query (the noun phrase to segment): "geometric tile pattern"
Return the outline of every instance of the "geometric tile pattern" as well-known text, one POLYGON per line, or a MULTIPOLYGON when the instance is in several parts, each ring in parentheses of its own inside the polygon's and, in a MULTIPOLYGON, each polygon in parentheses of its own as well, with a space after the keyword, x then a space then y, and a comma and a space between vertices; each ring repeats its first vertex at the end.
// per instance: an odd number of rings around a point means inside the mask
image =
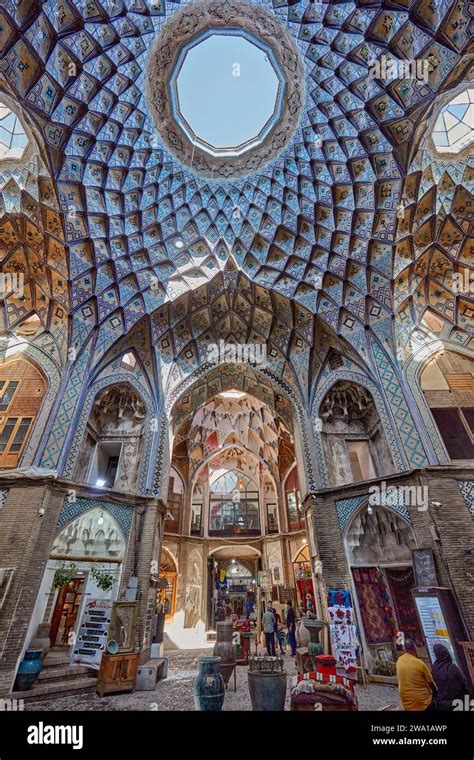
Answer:
MULTIPOLYGON (((354 514, 361 505, 369 500, 369 494, 342 499, 336 501, 336 509, 340 528, 342 532, 354 514)), ((391 487, 387 492, 380 491, 380 496, 379 505, 383 506, 395 512, 405 519, 407 522, 411 523, 411 519, 407 508, 403 499, 403 490, 395 487, 393 492, 391 487)))
POLYGON ((432 339, 449 340, 459 344, 467 344, 474 334, 474 244, 473 239, 474 227, 472 161, 471 150, 468 145, 457 154, 439 153, 435 150, 431 135, 437 110, 447 100, 445 96, 436 101, 428 113, 427 130, 405 179, 394 254, 394 310, 396 314, 396 337, 399 353, 402 358, 417 350, 416 328, 421 324, 432 339))
POLYGON ((401 190, 401 165, 412 137, 419 104, 432 98, 461 57, 468 41, 466 2, 414 0, 408 9, 383 2, 372 8, 353 2, 325 3, 254 0, 285 24, 300 52, 306 75, 306 110, 297 131, 281 154, 263 169, 239 181, 208 181, 184 167, 170 154, 153 127, 146 98, 147 60, 156 36, 180 3, 163 0, 66 0, 33 4, 6 0, 2 12, 2 72, 21 106, 31 111, 42 125, 42 135, 55 164, 55 181, 68 251, 74 338, 80 348, 98 322, 112 339, 125 333, 146 314, 209 279, 232 256, 253 282, 280 293, 311 311, 354 345, 363 342, 366 324, 386 344, 391 304, 391 257, 401 190), (435 60, 426 80, 371 76, 371 66, 385 58, 435 60))
POLYGON ((468 510, 473 520, 474 520, 474 481, 460 481, 458 484, 462 494, 463 494, 468 510))
POLYGON ((71 374, 62 395, 60 406, 54 418, 51 430, 46 448, 42 456, 41 463, 42 467, 53 470, 57 468, 59 460, 65 439, 68 432, 73 413, 77 403, 80 392, 82 390, 90 358, 92 347, 90 343, 82 352, 72 369, 71 374))
POLYGON ((116 519, 126 537, 128 537, 132 523, 133 515, 133 507, 112 502, 104 501, 98 499, 78 498, 74 500, 68 497, 64 501, 61 511, 58 518, 57 527, 60 528, 84 512, 94 508, 105 509, 116 519))
POLYGON ((359 496, 337 500, 336 503, 336 508, 338 520, 341 531, 343 531, 350 519, 352 515, 360 506, 362 504, 367 501, 369 495, 361 495, 359 496))
POLYGON ((392 412, 403 447, 410 465, 415 468, 428 464, 428 460, 412 415, 409 409, 401 386, 388 355, 382 350, 375 340, 373 348, 376 364, 384 391, 392 412))
POLYGON ((4 97, 7 107, 22 109, 33 137, 22 159, 0 169, 0 263, 4 272, 25 275, 25 294, 10 294, 0 302, 0 333, 13 336, 28 318, 39 318, 39 328, 28 341, 67 371, 64 394, 57 409, 42 465, 56 470, 74 411, 89 377, 93 341, 100 359, 146 322, 156 348, 160 374, 168 396, 202 367, 206 343, 217 338, 268 341, 270 376, 305 407, 331 344, 368 366, 375 364, 410 466, 423 466, 428 461, 395 371, 384 350, 394 355, 392 315, 397 308, 397 333, 404 344, 429 307, 452 328, 451 340, 463 341, 473 327, 472 295, 455 294, 449 277, 468 269, 474 253, 468 238, 473 226, 471 169, 464 158, 448 157, 437 169, 426 146, 420 149, 403 184, 402 176, 422 106, 434 106, 448 76, 461 61, 469 42, 468 2, 413 0, 407 4, 325 3, 254 0, 285 25, 299 51, 305 69, 306 101, 301 121, 286 148, 267 165, 244 178, 209 180, 182 166, 167 149, 152 124, 146 94, 148 56, 157 36, 181 2, 162 0, 66 0, 31 3, 26 0, 4 0, 1 13, 1 73, 14 97, 4 97), (386 59, 431 61, 427 79, 371 75, 386 59), (80 357, 71 367, 67 361, 69 314, 73 314, 69 342, 80 357), (400 203, 408 209, 402 220, 399 214, 400 203), (49 164, 41 159, 45 145, 49 164))
POLYGON ((0 489, 0 511, 4 507, 9 491, 9 489, 0 489))

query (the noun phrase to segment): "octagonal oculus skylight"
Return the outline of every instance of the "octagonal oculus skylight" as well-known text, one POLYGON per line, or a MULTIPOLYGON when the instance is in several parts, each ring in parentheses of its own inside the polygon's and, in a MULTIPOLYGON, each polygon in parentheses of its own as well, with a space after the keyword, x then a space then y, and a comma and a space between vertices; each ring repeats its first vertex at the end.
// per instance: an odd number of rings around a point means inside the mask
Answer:
POLYGON ((244 30, 211 29, 182 47, 170 79, 170 89, 173 117, 192 143, 214 157, 226 157, 239 156, 263 142, 274 126, 280 114, 285 86, 285 80, 279 68, 272 50, 244 30))
POLYGON ((435 147, 441 153, 457 153, 474 142, 474 89, 470 88, 463 91, 442 108, 434 126, 432 136, 435 147))

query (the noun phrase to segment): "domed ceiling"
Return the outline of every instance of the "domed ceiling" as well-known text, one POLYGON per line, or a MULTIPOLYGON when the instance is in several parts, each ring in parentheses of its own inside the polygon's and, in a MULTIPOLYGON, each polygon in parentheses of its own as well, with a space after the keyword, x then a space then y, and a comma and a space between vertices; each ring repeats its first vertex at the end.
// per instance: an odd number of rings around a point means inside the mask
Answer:
MULTIPOLYGON (((296 113, 289 141, 268 163, 242 177, 210 179, 184 164, 162 139, 152 119, 147 88, 151 52, 169 21, 185 4, 163 0, 4 0, 1 10, 0 52, 4 87, 31 116, 42 135, 63 216, 65 242, 68 247, 73 344, 79 349, 99 324, 98 344, 111 345, 146 314, 211 280, 231 259, 256 285, 282 295, 308 310, 363 352, 367 325, 386 346, 392 343, 392 257, 402 185, 417 121, 458 65, 469 41, 467 2, 401 0, 397 3, 335 2, 322 3, 261 0, 246 5, 249 19, 261 11, 272 15, 294 44, 305 73, 304 108, 296 113), (402 59, 427 59, 430 63, 427 77, 384 80, 372 76, 368 70, 382 55, 402 59)), ((231 4, 211 0, 206 7, 218 24, 232 26, 231 4)), ((278 40, 272 48, 278 56, 278 40)))

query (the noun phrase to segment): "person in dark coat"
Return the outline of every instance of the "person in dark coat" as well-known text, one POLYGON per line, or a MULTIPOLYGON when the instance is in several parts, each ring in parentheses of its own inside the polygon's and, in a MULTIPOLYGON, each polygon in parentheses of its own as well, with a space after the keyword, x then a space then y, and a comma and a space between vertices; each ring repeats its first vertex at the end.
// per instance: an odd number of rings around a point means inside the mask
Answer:
POLYGON ((296 657, 296 647, 297 645, 295 633, 296 631, 296 617, 294 609, 293 609, 291 600, 288 600, 286 604, 287 604, 287 608, 286 621, 288 632, 287 640, 291 647, 291 655, 296 657))
POLYGON ((432 675, 437 687, 438 691, 436 698, 436 710, 452 711, 455 706, 454 701, 459 699, 463 703, 466 695, 470 696, 470 688, 464 675, 457 665, 453 663, 452 656, 448 649, 443 644, 435 644, 433 648, 436 659, 432 668, 432 675))

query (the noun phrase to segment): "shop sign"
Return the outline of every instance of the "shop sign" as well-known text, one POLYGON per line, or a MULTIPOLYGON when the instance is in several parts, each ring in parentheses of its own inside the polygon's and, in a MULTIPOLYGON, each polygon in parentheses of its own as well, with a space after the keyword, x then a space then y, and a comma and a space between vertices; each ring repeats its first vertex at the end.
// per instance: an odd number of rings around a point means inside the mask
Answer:
POLYGON ((86 603, 71 657, 71 664, 82 665, 99 670, 102 654, 106 648, 113 604, 113 600, 101 599, 90 599, 86 603))
POLYGON ((432 549, 417 549, 412 551, 413 563, 416 587, 438 587, 438 581, 434 557, 432 549))

